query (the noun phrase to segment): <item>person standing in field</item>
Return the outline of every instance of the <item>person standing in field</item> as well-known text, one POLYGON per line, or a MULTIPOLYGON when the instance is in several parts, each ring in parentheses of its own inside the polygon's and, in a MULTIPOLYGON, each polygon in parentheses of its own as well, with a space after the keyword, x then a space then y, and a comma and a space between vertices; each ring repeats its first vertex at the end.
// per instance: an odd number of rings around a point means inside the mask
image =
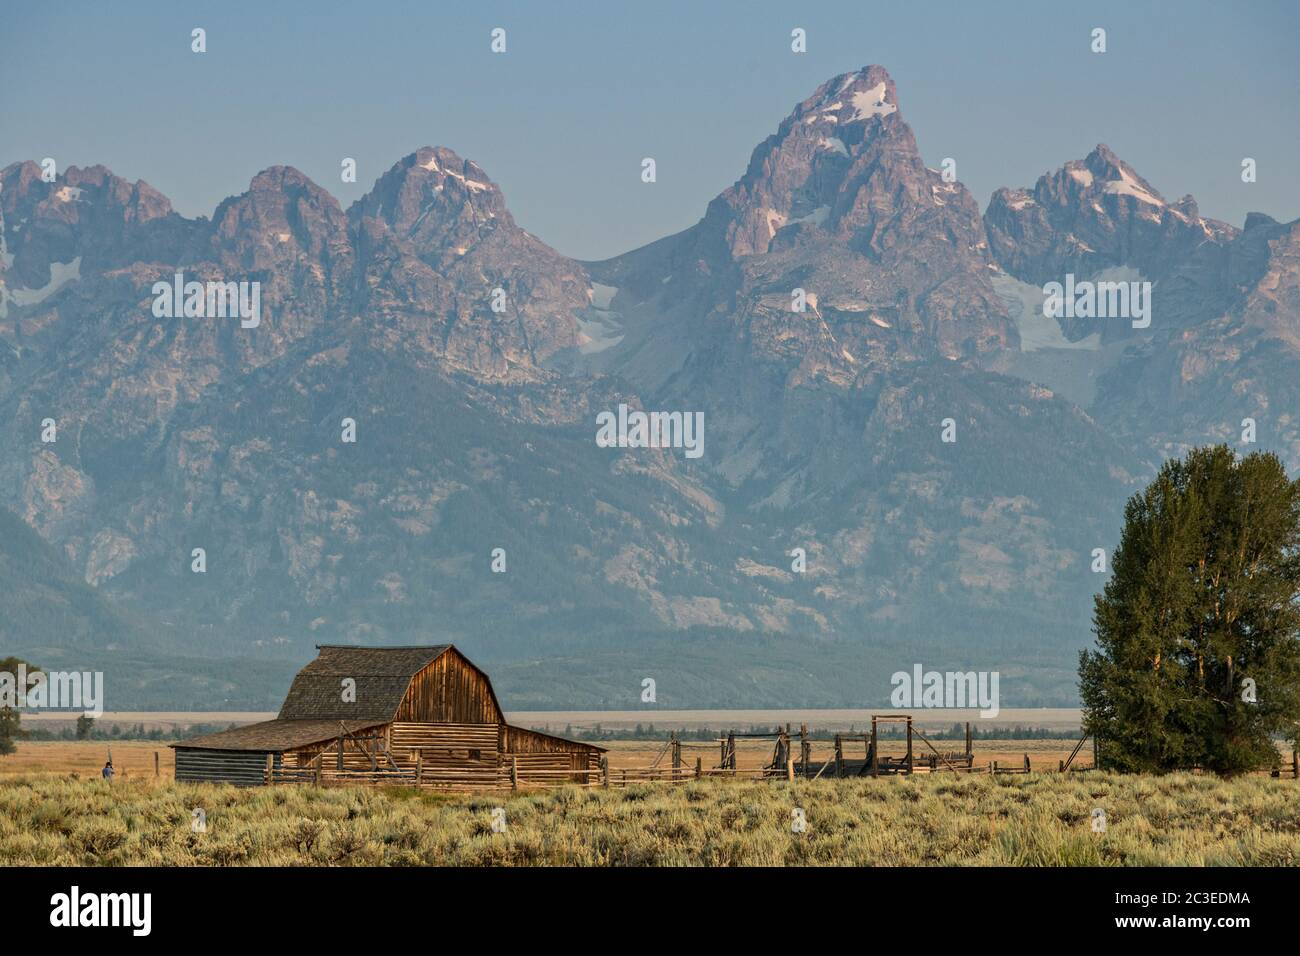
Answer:
POLYGON ((114 767, 110 759, 105 765, 102 771, 102 777, 111 783, 114 773, 114 767))

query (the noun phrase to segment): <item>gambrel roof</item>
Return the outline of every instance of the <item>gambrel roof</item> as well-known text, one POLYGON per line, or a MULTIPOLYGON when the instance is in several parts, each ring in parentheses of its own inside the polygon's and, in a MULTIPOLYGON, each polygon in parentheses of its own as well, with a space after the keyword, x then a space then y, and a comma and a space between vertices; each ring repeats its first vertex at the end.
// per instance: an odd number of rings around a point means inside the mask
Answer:
POLYGON ((306 665, 294 679, 279 714, 280 719, 294 720, 328 718, 332 719, 392 721, 414 676, 453 646, 448 644, 417 647, 365 647, 342 645, 320 645, 318 657, 306 665), (355 682, 355 702, 345 702, 343 681, 350 678, 355 682))

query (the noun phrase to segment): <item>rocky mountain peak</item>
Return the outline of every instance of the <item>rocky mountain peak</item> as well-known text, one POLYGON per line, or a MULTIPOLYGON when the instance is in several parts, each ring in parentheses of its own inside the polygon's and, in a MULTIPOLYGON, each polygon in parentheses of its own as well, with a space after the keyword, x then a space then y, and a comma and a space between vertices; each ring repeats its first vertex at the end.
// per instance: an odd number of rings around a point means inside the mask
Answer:
POLYGON ((1067 273, 1090 275, 1110 267, 1128 266, 1153 279, 1166 274, 1203 242, 1229 242, 1237 231, 1226 224, 1201 217, 1196 202, 1190 195, 1170 204, 1157 189, 1105 144, 1099 144, 1083 159, 1070 161, 1054 172, 1041 175, 1033 190, 1005 188, 996 191, 984 216, 990 247, 1000 266, 1013 275, 1035 284, 1056 279, 1067 273))
POLYGON ((497 380, 533 375, 556 355, 579 345, 577 313, 587 308, 590 284, 581 267, 516 226, 501 191, 479 165, 444 147, 425 146, 399 160, 347 211, 361 260, 363 299, 359 304, 375 320, 391 326, 402 346, 460 369, 497 380))
POLYGON ((226 264, 233 268, 264 269, 300 254, 336 259, 347 252, 348 242, 346 217, 334 196, 297 169, 287 166, 273 166, 257 174, 244 194, 226 199, 217 207, 212 220, 211 246, 223 260, 236 259, 226 264))
POLYGON ((42 177, 41 167, 31 160, 12 164, 0 172, 0 204, 9 219, 27 218, 37 214, 72 222, 91 212, 93 207, 113 209, 123 220, 140 223, 164 217, 173 211, 168 199, 144 181, 131 182, 115 175, 101 164, 88 167, 69 166, 56 176, 54 182, 46 182, 42 177))
MULTIPOLYGON (((744 177, 714 201, 707 217, 723 234, 732 257, 769 251, 778 232, 789 226, 833 230, 840 228, 858 203, 858 193, 871 177, 864 174, 872 166, 906 167, 909 176, 924 177, 924 168, 911 132, 899 115, 895 85, 885 68, 873 65, 829 79, 797 106, 773 134, 755 149, 744 177)), ((928 191, 917 187, 913 192, 918 197, 928 191)))
POLYGON ((1244 224, 1244 231, 1249 232, 1262 226, 1274 226, 1278 225, 1278 221, 1273 217, 1261 212, 1251 212, 1247 214, 1244 224))
POLYGON ((446 147, 425 146, 402 158, 379 179, 372 190, 350 207, 349 215, 355 226, 367 219, 374 219, 384 224, 396 239, 411 243, 420 257, 433 265, 462 256, 485 236, 498 228, 515 229, 500 189, 476 163, 465 159, 446 147))
MULTIPOLYGON (((994 269, 977 203, 952 173, 928 169, 899 108, 896 87, 884 67, 870 66, 831 78, 800 103, 754 151, 743 177, 711 202, 703 220, 687 232, 590 268, 601 281, 629 290, 621 304, 644 301, 655 314, 679 311, 688 330, 701 310, 727 316, 740 349, 758 351, 774 369, 801 371, 785 384, 819 379, 848 383, 879 363, 923 352, 957 360, 1016 342, 1017 333, 989 280, 994 269), (789 304, 795 288, 814 294, 817 321, 809 322, 789 304)), ((653 382, 672 372, 663 365, 644 372, 646 350, 636 359, 641 381, 653 382)), ((631 327, 625 345, 631 355, 640 337, 631 327)))
POLYGON ((182 219, 174 213, 168 199, 144 181, 129 182, 102 166, 68 167, 47 183, 37 162, 27 161, 12 164, 0 172, 0 269, 10 290, 47 288, 59 266, 77 263, 76 270, 95 271, 143 257, 161 246, 174 246, 183 241, 182 219))
POLYGON ((791 118, 809 121, 809 117, 816 116, 815 122, 830 122, 847 127, 858 125, 866 128, 876 116, 882 119, 898 112, 898 99, 895 85, 886 68, 876 65, 869 65, 857 71, 841 74, 826 81, 806 100, 799 104, 791 118))
POLYGON ((1081 162, 1067 163, 1063 168, 1063 173, 1080 191, 1089 195, 1118 196, 1152 207, 1164 207, 1168 205, 1162 195, 1131 166, 1122 160, 1106 144, 1100 144, 1081 162))

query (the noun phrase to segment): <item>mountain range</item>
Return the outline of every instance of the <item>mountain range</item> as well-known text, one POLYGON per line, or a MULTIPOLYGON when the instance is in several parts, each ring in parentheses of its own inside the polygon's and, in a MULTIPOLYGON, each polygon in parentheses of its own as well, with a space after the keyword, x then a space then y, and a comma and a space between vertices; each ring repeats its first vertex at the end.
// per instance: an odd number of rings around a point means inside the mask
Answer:
POLYGON ((0 508, 0 594, 35 594, 28 556, 39 553, 47 599, 10 602, 2 650, 43 665, 106 669, 111 709, 273 707, 279 679, 322 643, 455 643, 490 670, 507 708, 636 708, 651 677, 660 707, 881 705, 897 669, 1000 670, 1004 707, 1074 703, 1074 659, 1090 639, 1091 597, 1104 583, 1093 552, 1116 544, 1124 502, 1166 457, 1207 441, 1240 445, 1245 423, 1294 470, 1300 462, 1300 226, 1253 212, 1240 229, 1201 216, 1190 195, 1172 203, 1104 144, 1026 187, 998 189, 984 213, 956 176, 925 166, 887 71, 871 66, 827 80, 757 146, 744 173, 689 229, 600 263, 571 260, 518 226, 485 169, 443 147, 422 147, 399 161, 348 209, 294 168, 270 167, 207 218, 183 218, 157 190, 98 167, 64 169, 50 182, 33 161, 0 170, 0 508), (704 413, 704 452, 597 445, 596 415, 618 408, 704 413), (1114 317, 1043 317, 1044 284, 1084 279, 1151 283, 1149 327, 1114 317), (154 315, 155 283, 260 282, 261 320, 154 315), (40 603, 77 610, 53 616, 30 609, 40 603))

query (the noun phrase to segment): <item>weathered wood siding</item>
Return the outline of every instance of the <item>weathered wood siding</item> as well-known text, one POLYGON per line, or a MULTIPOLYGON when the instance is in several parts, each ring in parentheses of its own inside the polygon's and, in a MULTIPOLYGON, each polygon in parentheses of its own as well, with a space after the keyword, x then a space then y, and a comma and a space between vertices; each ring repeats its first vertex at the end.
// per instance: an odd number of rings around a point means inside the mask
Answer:
MULTIPOLYGON (((267 752, 241 751, 204 750, 178 748, 175 752, 175 780, 183 782, 229 783, 239 786, 259 786, 264 784, 267 756, 267 752)), ((281 766, 281 754, 275 754, 275 767, 281 766)))
MULTIPOLYGON (((364 731, 357 738, 345 736, 343 742, 343 769, 351 771, 368 770, 377 765, 380 769, 393 767, 384 752, 387 727, 364 731)), ((329 769, 338 770, 338 738, 332 739, 286 751, 284 756, 286 767, 309 768, 318 754, 323 754, 324 766, 329 769)))
POLYGON ((472 752, 477 752, 481 758, 495 760, 498 751, 499 725, 490 723, 466 724, 394 723, 391 728, 391 748, 395 756, 415 750, 447 752, 468 756, 472 752))
POLYGON ((391 748, 395 759, 404 767, 412 770, 419 766, 421 786, 445 789, 492 789, 501 786, 500 768, 498 751, 499 725, 490 723, 466 724, 402 723, 393 723, 390 729, 391 748))
MULTIPOLYGON (((540 753, 503 755, 502 760, 505 766, 512 764, 517 767, 522 779, 526 780, 529 771, 559 771, 599 769, 599 755, 576 752, 554 752, 540 753)), ((580 781, 584 778, 574 778, 580 781)))
MULTIPOLYGON (((555 768, 593 769, 599 767, 600 750, 594 746, 502 723, 500 727, 500 750, 503 755, 553 755, 557 758, 572 754, 573 760, 554 759, 549 766, 555 768)), ((537 760, 535 765, 542 766, 547 761, 537 760)))
POLYGON ((504 719, 486 675, 452 647, 415 675, 393 719, 397 722, 424 722, 458 724, 499 724, 504 719))

